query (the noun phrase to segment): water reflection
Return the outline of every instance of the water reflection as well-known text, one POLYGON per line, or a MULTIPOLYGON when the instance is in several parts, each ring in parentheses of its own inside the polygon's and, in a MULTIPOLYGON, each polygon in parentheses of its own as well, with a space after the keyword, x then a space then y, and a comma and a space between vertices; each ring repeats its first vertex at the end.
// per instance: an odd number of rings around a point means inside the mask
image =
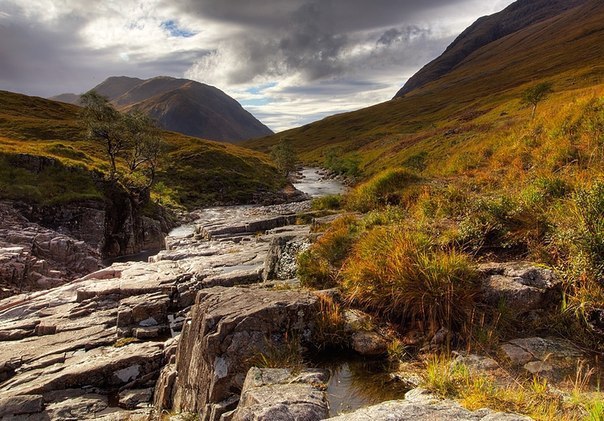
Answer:
POLYGON ((364 407, 390 400, 403 399, 405 394, 409 389, 390 375, 392 370, 390 364, 383 360, 365 359, 361 357, 352 355, 337 355, 322 359, 316 362, 319 367, 329 370, 331 374, 327 389, 328 399, 330 407, 330 416, 334 416, 344 412, 349 412, 364 407))

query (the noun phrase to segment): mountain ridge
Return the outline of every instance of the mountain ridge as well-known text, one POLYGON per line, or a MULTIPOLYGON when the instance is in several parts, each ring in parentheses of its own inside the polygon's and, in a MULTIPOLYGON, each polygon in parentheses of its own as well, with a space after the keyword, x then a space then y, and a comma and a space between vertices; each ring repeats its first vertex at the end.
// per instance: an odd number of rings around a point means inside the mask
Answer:
MULTIPOLYGON (((92 89, 110 100, 116 108, 122 111, 139 110, 148 114, 157 121, 162 128, 195 137, 212 140, 234 143, 274 133, 241 106, 238 102, 216 87, 186 79, 161 76, 144 80, 125 76, 114 76, 107 79, 92 89)), ((63 94, 50 99, 73 103, 73 94, 63 94)))
POLYGON ((589 2, 589 0, 521 0, 513 3, 503 10, 490 16, 481 17, 461 33, 447 48, 444 53, 426 65, 410 78, 393 98, 399 98, 412 91, 438 79, 446 74, 462 63, 467 58, 483 47, 525 28, 553 17, 563 12, 589 2))

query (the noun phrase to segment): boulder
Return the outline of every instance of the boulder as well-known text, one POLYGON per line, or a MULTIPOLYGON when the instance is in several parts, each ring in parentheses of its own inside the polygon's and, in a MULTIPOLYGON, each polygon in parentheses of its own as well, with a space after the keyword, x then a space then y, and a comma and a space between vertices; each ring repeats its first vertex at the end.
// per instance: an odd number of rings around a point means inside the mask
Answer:
POLYGON ((278 291, 255 289, 214 287, 199 292, 189 320, 185 324, 178 346, 175 365, 162 371, 155 403, 166 410, 165 404, 172 402, 172 409, 178 412, 193 412, 201 414, 202 419, 218 419, 221 414, 216 408, 229 401, 241 390, 248 370, 252 365, 253 359, 262 353, 268 354, 271 348, 282 346, 288 341, 299 341, 310 337, 316 314, 319 310, 317 297, 309 293, 297 291, 278 291), (168 387, 172 383, 172 390, 168 387))
POLYGON ((543 309, 559 302, 561 281, 551 269, 543 268, 527 262, 508 262, 504 263, 489 263, 480 265, 479 269, 483 275, 481 291, 481 301, 495 308, 502 304, 517 317, 532 310, 543 309))
POLYGON ((572 373, 576 366, 578 360, 587 357, 583 352, 567 340, 556 338, 549 338, 532 337, 528 338, 515 339, 502 344, 500 348, 503 355, 507 357, 513 367, 523 367, 529 374, 537 374, 550 377, 559 380, 572 373))
POLYGON ((20 395, 4 398, 0 398, 0 419, 9 419, 12 417, 19 415, 40 413, 44 407, 44 398, 40 395, 31 394, 33 395, 20 395))
POLYGON ((291 369, 261 369, 254 367, 249 370, 246 377, 237 409, 232 413, 223 415, 220 421, 270 421, 274 420, 291 421, 316 421, 328 418, 329 410, 325 390, 329 374, 319 370, 306 370, 293 374, 291 369))

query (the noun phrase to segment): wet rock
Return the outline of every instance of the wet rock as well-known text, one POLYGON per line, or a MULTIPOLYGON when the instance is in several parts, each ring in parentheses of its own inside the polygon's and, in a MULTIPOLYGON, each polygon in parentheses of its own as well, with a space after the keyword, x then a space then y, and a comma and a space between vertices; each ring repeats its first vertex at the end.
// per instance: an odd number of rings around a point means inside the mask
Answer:
POLYGON ((270 346, 282 346, 286 341, 299 340, 309 336, 318 308, 318 299, 309 293, 293 291, 273 291, 258 289, 228 288, 216 287, 199 292, 191 314, 191 320, 186 323, 179 341, 175 366, 163 370, 155 400, 163 408, 172 400, 172 410, 201 413, 204 419, 212 414, 216 420, 221 414, 216 412, 214 405, 232 398, 242 388, 245 377, 254 357, 267 352, 270 346), (177 376, 170 391, 170 380, 163 377, 173 377, 176 370, 177 376))
POLYGON ((479 269, 483 273, 482 292, 481 297, 482 301, 494 307, 504 304, 514 315, 519 316, 530 311, 545 308, 559 301, 561 281, 552 270, 536 266, 526 262, 507 262, 505 263, 490 263, 481 265, 479 269))
POLYGON ((387 352, 388 342, 383 336, 376 332, 370 331, 359 331, 353 333, 351 338, 352 348, 359 354, 367 356, 373 356, 382 355, 387 352))
POLYGON ((386 354, 389 341, 377 331, 377 327, 369 315, 358 310, 353 310, 347 309, 344 313, 344 330, 350 337, 350 347, 359 354, 369 356, 374 356, 386 354))
POLYGON ((225 414, 220 421, 242 421, 303 420, 307 421, 320 420, 327 418, 329 410, 325 392, 325 384, 329 377, 326 372, 315 370, 305 370, 294 375, 290 369, 261 369, 253 367, 249 370, 242 391, 240 400, 236 410, 231 414, 225 414))
POLYGON ((263 275, 265 280, 280 280, 291 279, 295 277, 297 273, 297 255, 310 247, 310 243, 309 238, 310 232, 309 228, 305 226, 300 229, 300 227, 287 227, 287 232, 296 231, 294 234, 283 234, 275 236, 271 239, 268 253, 265 262, 263 275))

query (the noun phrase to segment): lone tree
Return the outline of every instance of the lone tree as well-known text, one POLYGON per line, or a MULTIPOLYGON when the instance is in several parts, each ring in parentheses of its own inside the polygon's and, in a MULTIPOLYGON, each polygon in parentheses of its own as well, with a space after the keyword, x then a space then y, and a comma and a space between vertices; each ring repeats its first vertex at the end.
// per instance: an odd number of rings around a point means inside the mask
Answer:
POLYGON ((532 110, 531 119, 534 119, 536 113, 537 105, 547 97, 552 91, 552 84, 547 82, 543 82, 525 90, 522 94, 522 103, 532 106, 532 110))
POLYGON ((291 141, 286 138, 282 138, 279 143, 272 148, 271 153, 271 157, 277 167, 282 173, 286 177, 296 168, 297 158, 296 153, 292 146, 291 141))
POLYGON ((99 142, 103 145, 110 165, 110 178, 113 182, 119 179, 129 188, 148 188, 153 184, 157 167, 163 147, 163 142, 159 130, 149 117, 139 112, 123 113, 116 110, 107 99, 93 90, 81 96, 81 102, 83 109, 81 116, 82 123, 87 130, 87 135, 89 139, 99 142), (118 171, 118 164, 120 160, 125 163, 126 170, 122 172, 118 171))

